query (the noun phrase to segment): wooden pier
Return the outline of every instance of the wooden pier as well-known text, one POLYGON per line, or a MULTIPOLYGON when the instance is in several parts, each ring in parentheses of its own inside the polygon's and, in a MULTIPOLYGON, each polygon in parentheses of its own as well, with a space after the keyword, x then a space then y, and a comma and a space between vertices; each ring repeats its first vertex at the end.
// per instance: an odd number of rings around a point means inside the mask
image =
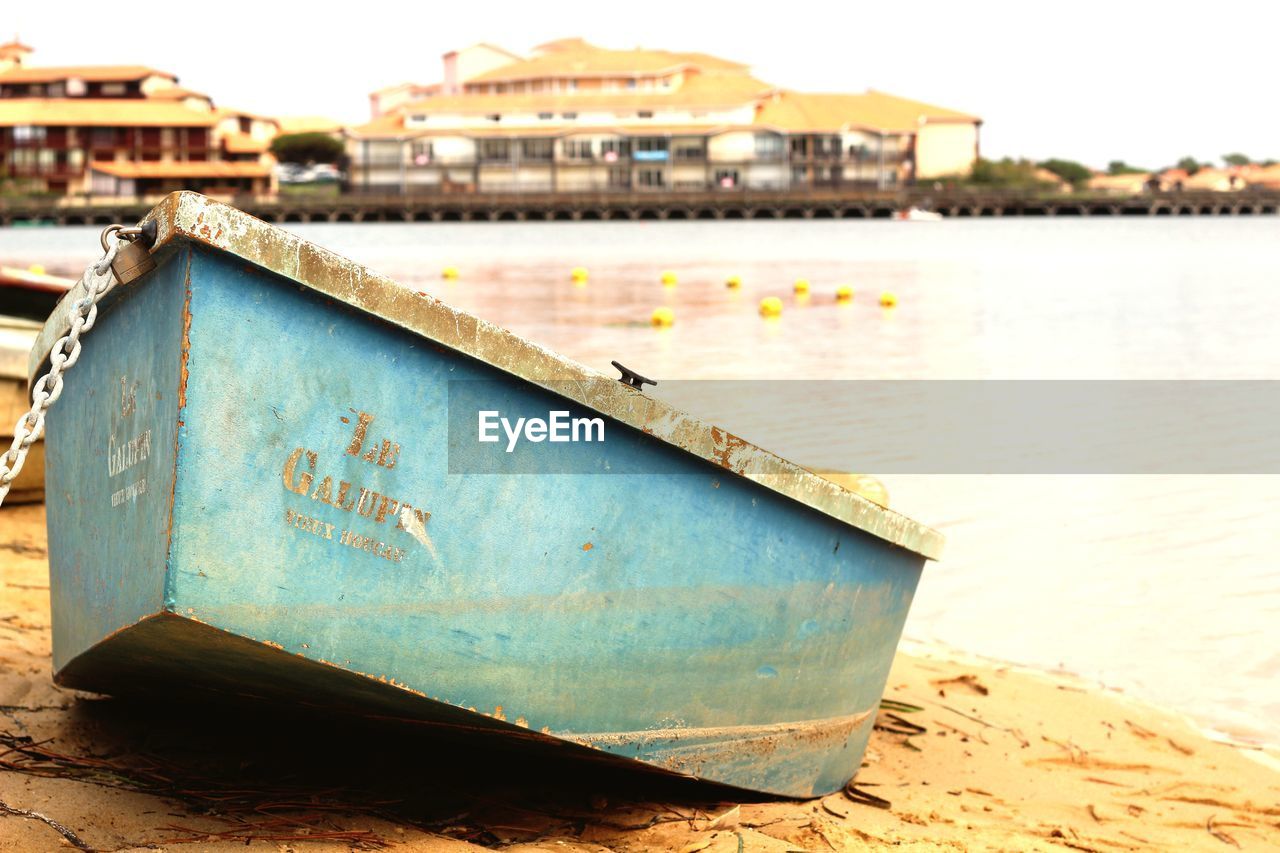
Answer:
MULTIPOLYGON (((240 197, 227 200, 255 216, 273 223, 366 222, 661 220, 890 218, 911 208, 937 212, 945 217, 1273 215, 1280 211, 1280 191, 1147 193, 1128 197, 1085 194, 1046 196, 1016 191, 934 190, 917 187, 900 191, 836 190, 561 193, 444 193, 397 195, 343 194, 325 197, 283 194, 272 198, 240 197)), ((73 204, 50 198, 0 199, 0 225, 45 224, 103 224, 135 221, 151 207, 155 200, 79 200, 73 204)))

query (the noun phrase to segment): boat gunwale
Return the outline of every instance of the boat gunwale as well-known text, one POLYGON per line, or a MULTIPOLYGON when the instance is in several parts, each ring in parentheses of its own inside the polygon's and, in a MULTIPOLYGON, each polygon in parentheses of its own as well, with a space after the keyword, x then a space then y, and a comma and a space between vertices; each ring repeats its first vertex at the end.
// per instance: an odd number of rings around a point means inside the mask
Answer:
MULTIPOLYGON (((228 205, 187 190, 166 195, 141 221, 155 220, 159 229, 153 252, 181 238, 227 253, 405 331, 475 359, 631 427, 821 513, 926 558, 939 560, 944 539, 940 533, 891 509, 885 508, 830 480, 593 369, 343 257, 228 205)), ((68 329, 69 299, 62 299, 46 322, 28 359, 29 382, 40 372, 55 341, 68 329)))

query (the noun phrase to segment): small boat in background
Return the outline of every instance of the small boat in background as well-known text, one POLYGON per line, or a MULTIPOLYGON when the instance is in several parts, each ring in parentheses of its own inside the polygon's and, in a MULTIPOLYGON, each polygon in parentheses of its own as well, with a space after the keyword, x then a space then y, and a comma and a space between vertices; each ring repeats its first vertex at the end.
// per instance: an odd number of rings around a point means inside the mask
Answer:
MULTIPOLYGON (((0 451, 7 450, 12 442, 15 425, 29 408, 30 402, 27 391, 27 364, 30 351, 43 324, 60 298, 75 283, 68 279, 46 275, 42 271, 0 267, 0 451)), ((5 499, 6 503, 38 502, 44 498, 44 444, 38 441, 29 451, 28 459, 5 499)))
MULTIPOLYGON (((55 680, 65 686, 104 693, 264 702, 424 726, 451 739, 473 738, 789 796, 813 796, 841 789, 860 767, 912 597, 926 561, 940 555, 940 534, 651 396, 245 214, 194 193, 176 193, 153 209, 155 269, 105 295, 91 336, 47 422, 48 524, 55 680), (489 408, 506 415, 566 414, 600 422, 600 441, 532 444, 524 457, 479 437, 489 408)), ((28 368, 37 377, 69 318, 65 301, 42 331, 28 368)))
POLYGON ((929 222, 942 221, 944 217, 940 214, 933 211, 929 211, 914 207, 911 207, 899 212, 896 217, 899 221, 924 222, 929 222))

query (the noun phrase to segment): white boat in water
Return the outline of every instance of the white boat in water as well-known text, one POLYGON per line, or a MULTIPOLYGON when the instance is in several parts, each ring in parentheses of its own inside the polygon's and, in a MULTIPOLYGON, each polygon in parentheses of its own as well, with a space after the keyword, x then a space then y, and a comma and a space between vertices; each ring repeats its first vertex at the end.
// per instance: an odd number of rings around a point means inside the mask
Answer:
POLYGON ((937 212, 924 210, 915 207, 911 207, 898 213, 896 218, 902 221, 924 222, 941 221, 944 217, 937 212))

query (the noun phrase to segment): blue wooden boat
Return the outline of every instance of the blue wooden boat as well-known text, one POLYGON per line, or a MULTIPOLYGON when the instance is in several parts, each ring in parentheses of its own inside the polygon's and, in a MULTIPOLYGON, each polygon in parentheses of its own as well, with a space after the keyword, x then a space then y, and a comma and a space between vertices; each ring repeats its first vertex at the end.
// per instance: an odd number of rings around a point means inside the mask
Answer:
MULTIPOLYGON (((940 535, 614 379, 601 375, 229 207, 190 193, 178 193, 147 214, 157 227, 155 271, 108 294, 82 357, 48 419, 46 466, 55 677, 62 685, 109 694, 143 693, 177 686, 430 724, 459 737, 489 736, 639 762, 659 770, 774 794, 808 796, 838 790, 858 769, 921 568, 941 547, 940 535), (542 445, 513 471, 501 445, 481 445, 457 423, 475 424, 458 383, 509 411, 574 410, 601 418, 608 437, 598 444, 542 445)), ((42 331, 29 366, 36 375, 67 319, 63 304, 42 331)))

